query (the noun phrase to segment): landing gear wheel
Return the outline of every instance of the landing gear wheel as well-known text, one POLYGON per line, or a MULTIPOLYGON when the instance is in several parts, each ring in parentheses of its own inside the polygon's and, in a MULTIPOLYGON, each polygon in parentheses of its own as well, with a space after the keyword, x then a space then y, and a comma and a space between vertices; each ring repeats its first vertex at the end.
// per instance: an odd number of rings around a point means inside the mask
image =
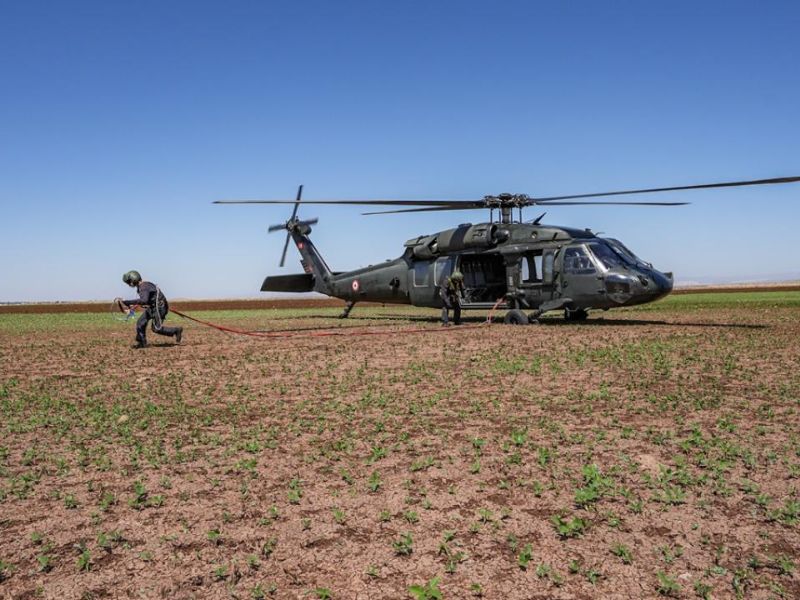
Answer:
POLYGON ((537 310, 532 312, 528 314, 528 322, 531 324, 538 324, 539 322, 539 318, 540 318, 542 314, 541 312, 537 310))
POLYGON ((507 312, 504 318, 504 323, 511 325, 524 325, 529 323, 529 320, 525 313, 518 309, 512 309, 507 312))
POLYGON ((565 320, 574 322, 578 322, 585 321, 588 317, 588 311, 584 309, 578 309, 572 310, 568 308, 565 308, 565 320))

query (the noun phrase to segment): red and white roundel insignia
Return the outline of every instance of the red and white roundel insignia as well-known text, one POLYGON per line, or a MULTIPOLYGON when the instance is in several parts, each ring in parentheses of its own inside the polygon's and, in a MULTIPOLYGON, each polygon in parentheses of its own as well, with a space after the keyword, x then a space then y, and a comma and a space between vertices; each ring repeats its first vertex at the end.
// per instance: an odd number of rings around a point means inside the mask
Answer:
POLYGON ((303 249, 304 245, 303 242, 299 242, 298 245, 297 243, 298 249, 303 249))
POLYGON ((352 289, 354 292, 358 292, 360 285, 358 280, 354 280, 351 285, 352 289))

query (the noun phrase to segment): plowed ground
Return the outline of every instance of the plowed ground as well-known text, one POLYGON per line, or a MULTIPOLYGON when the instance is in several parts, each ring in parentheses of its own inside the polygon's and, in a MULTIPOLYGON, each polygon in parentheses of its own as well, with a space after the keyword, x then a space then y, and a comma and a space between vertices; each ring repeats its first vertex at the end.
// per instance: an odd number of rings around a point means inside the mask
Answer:
POLYGON ((0 314, 0 598, 412 598, 411 585, 421 598, 496 598, 800 597, 800 415, 800 292, 677 296, 641 309, 595 314, 583 325, 548 319, 536 327, 482 326, 478 316, 467 327, 442 329, 431 311, 374 307, 355 309, 350 320, 338 321, 332 308, 198 313, 203 318, 253 330, 292 330, 303 335, 263 339, 229 335, 188 322, 182 346, 150 334, 150 349, 131 351, 132 326, 101 314, 0 314))

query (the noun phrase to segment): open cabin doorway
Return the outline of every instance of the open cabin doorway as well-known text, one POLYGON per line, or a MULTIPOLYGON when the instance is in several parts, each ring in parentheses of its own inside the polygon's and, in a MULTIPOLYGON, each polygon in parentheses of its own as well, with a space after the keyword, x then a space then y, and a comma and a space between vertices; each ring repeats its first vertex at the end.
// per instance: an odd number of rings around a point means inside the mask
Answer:
POLYGON ((498 299, 504 297, 507 291, 506 278, 506 266, 502 256, 496 254, 474 254, 460 255, 457 260, 458 268, 464 276, 465 297, 463 305, 477 307, 484 305, 493 306, 498 299))

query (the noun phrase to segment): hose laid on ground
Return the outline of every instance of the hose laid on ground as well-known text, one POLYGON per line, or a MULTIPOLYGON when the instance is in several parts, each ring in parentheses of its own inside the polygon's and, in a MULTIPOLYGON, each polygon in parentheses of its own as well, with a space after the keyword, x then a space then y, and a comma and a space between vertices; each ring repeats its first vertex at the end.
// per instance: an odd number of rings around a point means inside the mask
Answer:
MULTIPOLYGON (((293 330, 288 330, 271 332, 259 331, 250 331, 221 325, 193 317, 171 307, 170 311, 181 317, 199 324, 216 329, 223 332, 261 338, 291 338, 314 337, 347 336, 390 335, 413 333, 428 333, 452 331, 452 328, 429 328, 421 327, 399 330, 376 330, 348 328, 342 328, 334 330, 323 330, 307 332, 300 332, 293 330)), ((488 313, 486 321, 475 325, 469 325, 457 326, 458 330, 476 329, 492 323, 493 315, 503 298, 500 298, 488 313)))

